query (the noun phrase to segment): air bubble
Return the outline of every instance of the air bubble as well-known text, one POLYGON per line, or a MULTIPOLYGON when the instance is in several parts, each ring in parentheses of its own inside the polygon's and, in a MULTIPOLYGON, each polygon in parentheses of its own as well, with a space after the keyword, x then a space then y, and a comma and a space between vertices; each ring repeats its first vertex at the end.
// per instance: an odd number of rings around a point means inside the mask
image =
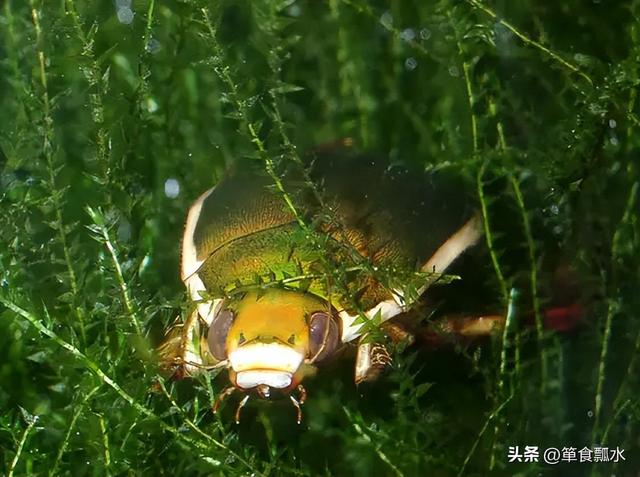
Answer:
POLYGON ((458 77, 459 75, 459 70, 457 66, 453 65, 449 67, 448 71, 450 75, 454 77, 458 77))
POLYGON ((159 41, 155 38, 151 38, 148 42, 145 48, 146 52, 153 54, 157 53, 161 49, 161 45, 159 41))
POLYGON ((388 11, 384 13, 383 13, 380 18, 380 22, 385 28, 389 28, 392 26, 393 22, 393 18, 392 14, 388 11))
POLYGON ((610 128, 612 129, 616 128, 617 124, 616 120, 614 119, 610 119, 608 123, 610 128))
POLYGON ((403 30, 400 34, 400 38, 403 40, 408 42, 414 40, 416 36, 416 34, 414 30, 410 28, 408 28, 403 30))
POLYGON ((290 16, 295 17, 300 17, 302 11, 300 6, 296 4, 294 4, 289 7, 287 11, 290 16))
POLYGON ((170 178, 165 181, 164 188, 165 195, 169 198, 174 199, 179 195, 180 191, 180 185, 178 181, 174 178, 170 178))
POLYGON ((134 13, 131 8, 127 7, 122 7, 117 9, 117 17, 120 23, 127 25, 131 24, 133 22, 134 14, 134 13))
POLYGON ((431 36, 431 31, 427 28, 422 28, 420 31, 420 38, 423 40, 428 40, 431 36))

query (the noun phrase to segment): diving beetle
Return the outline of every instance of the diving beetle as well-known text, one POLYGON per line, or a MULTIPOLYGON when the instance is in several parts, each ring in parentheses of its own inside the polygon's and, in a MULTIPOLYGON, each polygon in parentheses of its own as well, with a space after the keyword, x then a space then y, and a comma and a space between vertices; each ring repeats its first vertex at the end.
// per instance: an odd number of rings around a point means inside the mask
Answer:
MULTIPOLYGON (((242 408, 252 394, 264 399, 286 396, 296 408, 299 424, 306 393, 301 381, 345 346, 357 342, 355 383, 371 379, 391 360, 383 343, 373 338, 377 330, 393 337, 407 334, 384 325, 411 310, 432 284, 445 280, 451 265, 482 241, 483 221, 459 174, 445 169, 427 170, 392 164, 387 160, 353 153, 350 149, 317 150, 305 161, 291 162, 280 170, 270 169, 259 161, 240 161, 212 188, 203 193, 188 210, 182 244, 181 277, 195 306, 189 317, 169 330, 160 351, 162 361, 180 377, 220 367, 227 368, 231 385, 220 394, 214 406, 214 413, 224 398, 237 391, 243 394, 236 411, 236 423, 242 408)), ((504 322, 501 315, 467 317, 440 329, 464 335, 488 334, 504 322)))

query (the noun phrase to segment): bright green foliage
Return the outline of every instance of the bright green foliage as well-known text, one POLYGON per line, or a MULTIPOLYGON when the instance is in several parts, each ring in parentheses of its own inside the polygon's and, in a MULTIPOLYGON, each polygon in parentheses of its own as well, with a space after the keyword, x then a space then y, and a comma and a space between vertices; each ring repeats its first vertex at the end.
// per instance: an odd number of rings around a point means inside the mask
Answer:
POLYGON ((640 337, 639 108, 640 2, 547 2, 490 0, 390 2, 356 0, 302 1, 6 0, 0 4, 0 392, 0 472, 9 475, 506 475, 631 475, 640 465, 640 337), (178 274, 180 231, 189 202, 216 182, 234 158, 251 157, 263 162, 279 191, 277 168, 315 145, 351 137, 358 148, 434 167, 455 163, 476 187, 485 220, 490 259, 486 281, 509 321, 504 333, 481 346, 433 351, 410 348, 396 355, 394 367, 378 384, 354 389, 350 360, 339 360, 307 383, 310 395, 302 427, 295 424, 293 410, 285 404, 252 402, 238 427, 231 418, 233 404, 214 417, 209 408, 226 381, 223 376, 171 382, 159 371, 153 354, 165 327, 189 307, 178 274), (543 258, 559 248, 578 271, 591 306, 579 332, 561 336, 544 330, 540 319, 551 285, 543 258), (626 463, 558 465, 506 463, 508 446, 582 447, 598 444, 625 449, 626 463), (498 202, 513 208, 512 234, 503 233, 498 202), (522 324, 527 309, 536 312, 535 326, 522 324), (510 260, 513 247, 522 251, 523 261, 510 260))

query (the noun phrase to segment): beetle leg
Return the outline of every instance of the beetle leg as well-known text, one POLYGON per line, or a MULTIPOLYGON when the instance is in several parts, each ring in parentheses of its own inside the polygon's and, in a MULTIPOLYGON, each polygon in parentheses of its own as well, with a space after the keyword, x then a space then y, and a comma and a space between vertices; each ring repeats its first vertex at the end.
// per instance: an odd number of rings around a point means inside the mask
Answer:
POLYGON ((240 417, 242 409, 246 404, 249 399, 250 395, 248 394, 244 396, 244 398, 239 402, 235 415, 235 421, 238 425, 240 421, 240 417))
POLYGON ((505 317, 502 315, 487 315, 485 316, 466 316, 455 318, 449 318, 437 325, 441 332, 450 333, 465 337, 472 337, 488 335, 494 331, 502 328, 505 322, 505 317))
POLYGON ((194 344, 194 333, 198 323, 198 311, 194 310, 189 317, 184 323, 176 324, 166 333, 164 342, 158 349, 162 365, 167 368, 174 370, 173 377, 179 379, 197 372, 203 364, 194 344))
POLYGON ((406 345, 410 345, 414 343, 415 337, 412 332, 407 330, 405 326, 400 323, 394 322, 386 322, 381 325, 381 328, 386 335, 388 336, 392 343, 396 344, 401 343, 405 343, 406 345))
POLYGON ((299 392, 299 398, 298 398, 300 405, 304 404, 307 398, 307 392, 303 385, 301 384, 300 383, 297 387, 297 389, 299 392))
MULTIPOLYGON (((479 214, 476 214, 442 244, 430 258, 422 265, 421 270, 423 272, 440 274, 445 272, 448 267, 466 250, 476 244, 482 235, 482 220, 479 214)), ((422 294, 426 289, 430 283, 427 283, 424 287, 419 290, 418 294, 422 294)))
POLYGON ((504 327, 506 320, 504 316, 496 314, 478 316, 462 315, 446 316, 442 317, 422 328, 418 333, 422 342, 428 346, 438 347, 452 340, 464 343, 472 342, 476 339, 489 335, 496 331, 500 330, 504 327))
POLYGON ((297 424, 300 424, 302 419, 302 411, 301 407, 302 401, 298 401, 294 396, 290 395, 289 398, 296 409, 297 411, 297 424))
POLYGON ((217 413, 222 403, 229 395, 233 394, 236 390, 237 389, 233 386, 228 386, 230 387, 225 388, 217 397, 213 406, 212 411, 215 415, 217 413))
POLYGON ((393 362, 384 344, 367 342, 359 344, 356 358, 356 362, 354 376, 354 380, 356 384, 376 380, 383 370, 393 362))

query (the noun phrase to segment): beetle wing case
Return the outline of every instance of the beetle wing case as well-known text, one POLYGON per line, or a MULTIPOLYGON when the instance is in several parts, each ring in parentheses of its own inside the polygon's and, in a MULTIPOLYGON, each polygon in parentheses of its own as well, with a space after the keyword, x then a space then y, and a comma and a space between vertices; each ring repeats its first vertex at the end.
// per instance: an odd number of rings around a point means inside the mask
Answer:
MULTIPOLYGON (((365 259, 378 266, 407 271, 419 269, 449 237, 457 231, 475 211, 457 174, 442 170, 428 172, 405 166, 389 166, 388 161, 345 152, 316 155, 308 162, 306 171, 296 165, 280 172, 284 189, 296 209, 296 217, 260 164, 253 161, 237 163, 219 183, 205 195, 192 220, 194 224, 190 237, 185 236, 183 254, 191 254, 198 264, 197 273, 208 293, 221 295, 238 285, 254 285, 258 276, 264 281, 299 275, 328 275, 334 270, 326 270, 327 262, 355 268, 365 259), (312 226, 326 247, 320 251, 299 224, 299 218, 312 226)), ((367 308, 390 296, 387 290, 365 273, 349 275, 349 296, 358 298, 360 306, 367 308)), ((310 286, 310 292, 326 297, 325 280, 314 280, 310 286)), ((353 312, 353 304, 348 301, 339 305, 353 312)))

